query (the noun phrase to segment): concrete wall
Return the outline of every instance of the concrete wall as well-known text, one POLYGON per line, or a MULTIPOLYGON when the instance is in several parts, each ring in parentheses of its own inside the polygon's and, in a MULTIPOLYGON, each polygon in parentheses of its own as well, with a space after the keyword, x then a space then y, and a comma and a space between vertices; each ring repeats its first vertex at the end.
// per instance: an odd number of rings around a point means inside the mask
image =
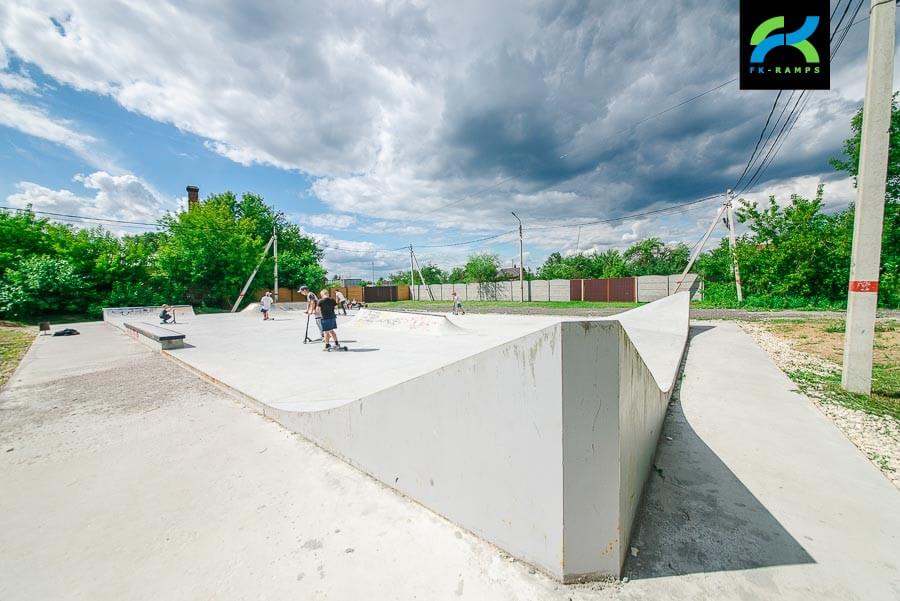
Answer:
MULTIPOLYGON (((436 301, 450 301, 452 293, 455 289, 462 301, 492 300, 497 301, 520 300, 520 285, 518 280, 482 284, 436 284, 427 286, 419 285, 412 288, 412 298, 422 300, 430 300, 427 289, 430 288, 436 301)), ((535 301, 570 301, 569 280, 533 280, 525 282, 525 294, 526 300, 535 301)))
POLYGON ((560 392, 562 384, 560 326, 556 324, 354 402, 323 411, 303 413, 269 410, 267 414, 371 475, 520 558, 562 578, 563 554, 562 465, 560 392))
MULTIPOLYGON (((454 522, 562 581, 619 575, 638 506, 687 337, 689 301, 686 292, 604 320, 562 321, 358 400, 329 402, 315 411, 296 411, 267 407, 264 413, 454 522)), ((390 319, 391 312, 374 312, 377 319, 390 319)))
MULTIPOLYGON (((638 276, 637 281, 637 302, 651 302, 674 293, 681 275, 677 275, 645 276, 638 276)), ((692 300, 700 301, 703 297, 703 280, 696 274, 687 274, 680 291, 690 291, 692 300)))
MULTIPOLYGON (((516 280, 482 284, 441 284, 429 285, 436 301, 449 301, 452 293, 455 289, 462 300, 520 301, 520 283, 516 280)), ((644 303, 655 301, 674 293, 680 274, 665 276, 640 276, 636 278, 637 294, 637 301, 644 303)), ((571 301, 569 280, 533 280, 525 283, 526 301, 571 301)), ((703 280, 696 274, 688 274, 681 289, 691 291, 691 300, 699 301, 703 299, 703 280)), ((426 286, 419 285, 413 288, 413 299, 430 300, 426 286)))

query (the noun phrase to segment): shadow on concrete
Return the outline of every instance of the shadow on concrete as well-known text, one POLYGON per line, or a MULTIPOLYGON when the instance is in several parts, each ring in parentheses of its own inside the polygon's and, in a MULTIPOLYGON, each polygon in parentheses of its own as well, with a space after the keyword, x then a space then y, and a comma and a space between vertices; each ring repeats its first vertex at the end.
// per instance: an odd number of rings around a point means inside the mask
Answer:
POLYGON ((348 352, 373 352, 378 351, 381 349, 375 348, 350 348, 349 347, 348 352))
MULTIPOLYGON (((679 399, 680 381, 665 419, 659 445, 638 516, 623 574, 631 579, 636 579, 710 572, 748 569, 772 566, 814 563, 813 559, 790 533, 767 510, 694 430, 684 414, 679 399)), ((717 326, 691 326, 689 340, 717 326)))

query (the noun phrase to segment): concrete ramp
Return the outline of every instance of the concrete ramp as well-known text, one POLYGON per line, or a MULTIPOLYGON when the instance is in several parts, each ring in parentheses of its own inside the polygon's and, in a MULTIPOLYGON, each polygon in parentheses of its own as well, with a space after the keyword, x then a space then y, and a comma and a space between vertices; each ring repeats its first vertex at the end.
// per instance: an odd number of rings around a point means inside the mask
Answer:
MULTIPOLYGON (((162 310, 162 306, 144 306, 142 307, 119 307, 103 308, 103 321, 125 332, 125 322, 136 322, 159 323, 158 315, 162 310)), ((169 308, 173 311, 177 323, 187 323, 193 321, 195 314, 192 305, 174 305, 169 308)))
POLYGON ((192 347, 167 352, 193 369, 243 394, 258 410, 391 487, 556 578, 567 582, 618 576, 688 335, 689 300, 686 292, 610 318, 578 320, 547 316, 460 316, 364 310, 355 318, 339 319, 338 333, 351 349, 346 353, 323 353, 320 345, 301 345, 304 324, 294 319, 267 323, 203 316, 192 330, 192 347))
POLYGON ((465 333, 465 329, 451 322, 446 315, 420 312, 373 310, 364 308, 360 310, 354 321, 354 326, 361 329, 370 328, 433 335, 452 335, 465 333))

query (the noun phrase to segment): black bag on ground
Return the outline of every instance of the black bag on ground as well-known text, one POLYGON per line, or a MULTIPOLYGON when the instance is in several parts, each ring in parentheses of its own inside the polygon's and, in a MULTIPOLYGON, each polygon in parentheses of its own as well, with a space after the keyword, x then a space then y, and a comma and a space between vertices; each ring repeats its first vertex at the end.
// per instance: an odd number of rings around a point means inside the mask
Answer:
POLYGON ((53 336, 68 336, 77 335, 81 334, 77 330, 70 328, 64 328, 66 329, 59 330, 53 333, 53 336))

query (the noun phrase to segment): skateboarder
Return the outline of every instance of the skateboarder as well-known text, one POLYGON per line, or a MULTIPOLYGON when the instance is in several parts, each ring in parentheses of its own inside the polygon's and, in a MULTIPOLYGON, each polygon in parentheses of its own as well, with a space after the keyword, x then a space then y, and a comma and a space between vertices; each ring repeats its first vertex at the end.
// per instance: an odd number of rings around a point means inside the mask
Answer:
POLYGON ((452 315, 465 314, 463 307, 462 302, 458 295, 456 291, 452 291, 451 298, 453 304, 452 315))
POLYGON ((170 321, 174 323, 174 317, 172 313, 170 313, 170 306, 166 304, 162 305, 162 310, 159 315, 162 324, 166 324, 170 323, 170 321))
POLYGON ((327 290, 323 289, 320 293, 320 297, 318 304, 322 316, 321 321, 323 333, 324 351, 339 350, 348 350, 340 345, 336 335, 337 323, 335 311, 337 304, 335 300, 330 298, 327 290), (331 346, 330 340, 334 340, 334 347, 331 346))
POLYGON ((274 300, 271 291, 267 290, 260 300, 260 311, 262 312, 264 320, 270 320, 269 313, 274 300))

